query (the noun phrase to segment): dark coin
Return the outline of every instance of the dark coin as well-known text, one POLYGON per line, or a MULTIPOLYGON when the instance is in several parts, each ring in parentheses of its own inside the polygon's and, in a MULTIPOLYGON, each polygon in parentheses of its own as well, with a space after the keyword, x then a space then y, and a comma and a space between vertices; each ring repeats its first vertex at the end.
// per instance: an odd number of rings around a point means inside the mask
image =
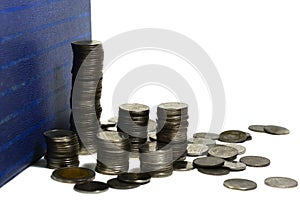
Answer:
POLYGON ((193 161, 193 165, 198 168, 214 168, 222 166, 224 164, 224 160, 220 158, 214 157, 201 157, 203 158, 198 158, 193 161))
POLYGON ((257 188, 257 184, 254 182, 250 180, 244 179, 240 179, 234 178, 236 179, 229 179, 225 181, 224 181, 223 185, 228 188, 231 189, 245 191, 252 190, 257 188))
POLYGON ((265 132, 264 127, 266 126, 262 125, 251 125, 247 128, 250 130, 256 132, 265 132))
POLYGON ((220 134, 219 136, 219 140, 223 142, 232 143, 239 143, 243 142, 247 140, 248 136, 245 132, 237 130, 228 130, 230 131, 225 131, 220 134))
POLYGON ((293 188, 298 186, 298 182, 295 180, 290 178, 284 177, 270 177, 266 179, 265 179, 264 183, 269 186, 271 187, 280 188, 293 188))
POLYGON ((209 175, 213 175, 217 176, 226 175, 230 173, 230 170, 225 168, 197 168, 199 172, 209 175))
POLYGON ((118 176, 118 180, 123 181, 121 182, 132 183, 145 184, 150 182, 151 178, 150 174, 146 173, 123 173, 119 175, 118 176))
POLYGON ((116 123, 114 122, 101 122, 101 128, 104 129, 108 128, 109 127, 115 127, 116 125, 116 123))
POLYGON ((229 161, 225 161, 223 167, 230 169, 232 171, 242 171, 246 169, 246 164, 242 163, 243 162, 229 161))
POLYGON ((209 155, 215 157, 221 158, 224 159, 231 160, 235 159, 238 154, 238 150, 235 149, 235 148, 223 145, 217 145, 213 147, 208 151, 208 153, 209 155))
POLYGON ((88 181, 92 181, 95 177, 95 172, 92 170, 87 168, 77 167, 69 167, 65 168, 55 169, 51 176, 52 179, 60 182, 67 183, 80 183, 88 181))
POLYGON ((264 127, 264 131, 270 134, 279 135, 284 135, 289 134, 289 130, 286 128, 278 126, 270 125, 264 127))
POLYGON ((109 187, 116 189, 131 189, 136 188, 140 186, 140 184, 134 183, 129 183, 123 182, 117 179, 118 178, 114 178, 109 180, 108 179, 107 185, 108 183, 109 187))
POLYGON ((192 162, 184 161, 177 161, 173 162, 173 167, 174 171, 186 171, 193 170, 194 168, 193 164, 192 162))
POLYGON ((196 133, 192 136, 195 138, 204 138, 208 139, 217 140, 219 139, 219 134, 207 132, 198 132, 200 133, 196 133))
POLYGON ((270 165, 270 160, 267 158, 259 156, 245 156, 240 159, 240 163, 241 162, 247 165, 247 166, 256 167, 264 167, 270 165))
POLYGON ((74 189, 75 191, 83 193, 100 193, 104 191, 108 190, 109 187, 108 184, 102 182, 94 181, 88 181, 90 182, 80 183, 75 184, 74 189))

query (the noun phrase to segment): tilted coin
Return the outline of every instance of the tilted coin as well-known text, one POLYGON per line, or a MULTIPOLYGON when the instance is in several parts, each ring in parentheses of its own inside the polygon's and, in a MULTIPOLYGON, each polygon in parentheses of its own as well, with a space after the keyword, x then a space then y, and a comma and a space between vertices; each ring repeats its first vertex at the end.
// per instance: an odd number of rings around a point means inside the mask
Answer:
POLYGON ((244 179, 234 178, 236 179, 229 179, 224 181, 223 185, 228 188, 231 189, 245 191, 252 190, 257 188, 257 184, 254 182, 250 180, 244 179))
POLYGON ((209 147, 212 147, 216 145, 216 141, 211 139, 201 138, 190 138, 189 140, 188 138, 188 143, 200 144, 205 145, 209 147))
POLYGON ((193 170, 194 168, 193 164, 192 162, 184 161, 177 161, 173 162, 173 170, 176 171, 186 171, 193 170))
POLYGON ((108 119, 108 123, 109 122, 117 123, 118 120, 117 117, 112 117, 108 119))
POLYGON ((193 165, 197 168, 214 168, 219 167, 223 165, 225 161, 223 159, 215 157, 201 157, 203 158, 198 158, 193 161, 193 165))
POLYGON ((232 171, 241 171, 246 169, 246 164, 240 162, 230 161, 225 161, 223 167, 230 169, 232 171))
POLYGON ((247 165, 247 166, 256 167, 264 167, 270 165, 270 160, 267 158, 259 156, 245 156, 240 159, 240 163, 241 162, 247 165))
POLYGON ((190 156, 199 156, 206 155, 209 149, 208 146, 201 144, 188 144, 187 151, 187 155, 190 156))
POLYGON ((122 181, 123 182, 132 183, 145 184, 150 182, 151 178, 150 174, 146 173, 123 173, 118 175, 118 180, 122 181))
POLYGON ((245 132, 238 130, 230 130, 222 132, 219 136, 219 140, 223 142, 232 143, 239 143, 243 142, 247 140, 248 136, 245 132))
POLYGON ((278 126, 270 125, 264 127, 264 131, 270 134, 279 135, 284 135, 289 134, 289 130, 286 128, 278 126))
POLYGON ((253 140, 252 139, 252 137, 250 133, 246 132, 245 132, 247 136, 246 142, 247 141, 253 140))
POLYGON ((226 175, 230 173, 230 170, 225 168, 197 168, 199 172, 209 175, 213 175, 217 176, 226 175))
POLYGON ((88 181, 90 182, 79 183, 75 184, 74 189, 75 191, 83 193, 100 193, 104 191, 107 191, 109 188, 108 184, 102 182, 96 181, 88 181))
POLYGON ((238 152, 235 148, 223 145, 217 145, 213 147, 208 151, 208 153, 209 155, 214 157, 218 157, 219 158, 231 160, 235 159, 238 154, 238 152))
POLYGON ((298 182, 295 180, 290 178, 284 177, 268 177, 270 178, 266 178, 264 182, 267 185, 271 187, 280 188, 291 188, 296 187, 298 186, 298 182))
POLYGON ((101 128, 104 129, 108 128, 109 127, 115 127, 116 125, 116 123, 114 122, 103 122, 102 120, 101 124, 101 128))
POLYGON ((136 188, 140 186, 140 184, 134 183, 129 183, 123 182, 117 179, 118 178, 115 178, 108 180, 107 184, 112 188, 117 189, 131 189, 136 188))
POLYGON ((225 145, 231 147, 232 147, 236 149, 238 151, 238 155, 241 155, 245 153, 246 152, 246 148, 244 146, 231 143, 225 145))
POLYGON ((207 132, 200 132, 193 134, 193 137, 196 138, 204 138, 208 139, 217 140, 219 139, 219 134, 207 132))
POLYGON ((52 179, 60 182, 67 183, 80 183, 88 181, 92 181, 95 177, 95 172, 92 170, 87 168, 77 167, 68 167, 64 168, 55 169, 51 176, 52 179))
POLYGON ((256 132, 265 132, 264 127, 266 126, 262 125, 251 125, 247 128, 250 130, 256 132))

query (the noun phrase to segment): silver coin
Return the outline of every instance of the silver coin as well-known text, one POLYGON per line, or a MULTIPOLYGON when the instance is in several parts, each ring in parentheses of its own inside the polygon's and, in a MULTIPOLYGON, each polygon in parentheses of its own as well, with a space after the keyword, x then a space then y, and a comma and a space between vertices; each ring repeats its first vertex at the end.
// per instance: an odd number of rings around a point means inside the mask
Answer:
POLYGON ((163 103, 158 106, 158 108, 166 110, 181 110, 189 108, 187 107, 189 106, 185 103, 177 102, 169 102, 167 103, 163 103))
POLYGON ((223 185, 228 188, 231 189, 244 191, 253 190, 257 188, 257 184, 254 182, 250 180, 244 179, 234 178, 236 179, 229 179, 224 181, 223 185))
POLYGON ((201 138, 191 138, 187 140, 189 141, 187 142, 195 144, 200 144, 210 147, 212 147, 216 145, 216 141, 211 139, 201 138))
POLYGON ((196 138, 204 138, 208 139, 217 140, 219 139, 219 134, 207 132, 200 132, 193 134, 193 137, 196 138))
POLYGON ((243 142, 247 140, 248 136, 245 132, 238 130, 230 130, 222 132, 219 136, 219 140, 223 142, 232 143, 239 143, 243 142))
POLYGON ((117 123, 118 121, 117 117, 112 117, 108 119, 108 122, 117 123))
POLYGON ((149 112, 149 107, 145 105, 136 103, 126 103, 119 106, 119 111, 125 111, 132 113, 138 113, 149 112))
POLYGON ((223 159, 215 157, 201 157, 203 158, 198 158, 193 161, 193 165, 198 168, 214 168, 219 167, 223 165, 225 161, 223 159))
POLYGON ((224 159, 228 159, 230 160, 235 159, 238 154, 238 150, 235 149, 235 148, 223 145, 217 145, 213 147, 208 151, 208 154, 211 156, 220 158, 224 159))
POLYGON ((267 158, 259 156, 245 156, 240 159, 240 163, 241 162, 247 165, 247 166, 256 167, 264 167, 270 165, 270 160, 267 158))
POLYGON ((177 161, 173 162, 173 167, 174 171, 186 171, 193 170, 194 168, 193 164, 192 162, 184 161, 177 161))
POLYGON ((199 172, 209 175, 219 176, 224 175, 226 175, 230 173, 230 170, 225 168, 197 168, 199 172))
POLYGON ((150 174, 146 173, 123 173, 117 176, 118 180, 122 181, 123 182, 132 183, 145 184, 150 182, 151 178, 150 174))
POLYGON ((264 127, 264 131, 270 134, 279 135, 284 135, 289 134, 289 130, 286 128, 278 126, 270 125, 264 127))
POLYGON ((187 155, 190 156, 199 156, 206 155, 209 149, 208 146, 201 144, 188 144, 187 151, 187 155))
POLYGON ((247 128, 250 130, 256 132, 265 132, 264 127, 266 126, 262 125, 251 125, 247 128))
POLYGON ((241 171, 246 169, 246 164, 239 162, 229 161, 225 161, 223 167, 230 169, 232 171, 241 171))
POLYGON ((270 177, 266 179, 265 179, 264 183, 269 186, 271 187, 280 188, 293 188, 298 186, 298 182, 295 180, 290 178, 284 177, 270 177))
POLYGON ((230 144, 226 144, 226 146, 232 147, 236 149, 238 151, 238 155, 241 155, 245 153, 246 152, 246 148, 244 146, 231 143, 230 144))

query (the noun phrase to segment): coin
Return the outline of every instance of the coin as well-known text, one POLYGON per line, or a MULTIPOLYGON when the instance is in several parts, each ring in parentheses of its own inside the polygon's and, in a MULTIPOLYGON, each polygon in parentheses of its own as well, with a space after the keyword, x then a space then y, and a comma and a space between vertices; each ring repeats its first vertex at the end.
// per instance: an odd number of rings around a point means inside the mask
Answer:
POLYGON ((208 155, 215 157, 221 158, 224 159, 232 160, 235 159, 238 154, 238 152, 235 148, 223 145, 217 145, 213 147, 208 151, 208 155))
POLYGON ((264 167, 270 165, 270 160, 267 158, 259 156, 245 156, 240 159, 240 163, 241 162, 247 165, 247 166, 256 167, 264 167))
POLYGON ((173 167, 174 171, 186 171, 193 170, 194 168, 193 164, 192 162, 184 161, 177 161, 173 162, 173 167))
POLYGON ((242 163, 243 162, 229 161, 225 161, 223 167, 230 169, 232 171, 241 171, 246 169, 246 164, 242 163))
POLYGON ((251 125, 247 128, 250 130, 256 132, 265 132, 264 127, 266 126, 262 125, 251 125))
POLYGON ((210 147, 212 147, 216 145, 216 141, 211 139, 201 138, 192 138, 188 139, 188 141, 189 143, 200 144, 210 147))
POLYGON ((114 122, 108 122, 110 121, 104 122, 102 120, 101 124, 101 128, 104 129, 108 128, 109 127, 115 127, 116 125, 116 123, 114 122))
POLYGON ((284 177, 268 177, 270 178, 266 178, 264 182, 267 185, 271 187, 280 188, 293 188, 298 186, 298 182, 295 180, 290 178, 284 177))
POLYGON ((73 189, 78 192, 85 193, 100 193, 108 190, 109 187, 108 184, 102 182, 96 181, 88 181, 90 182, 79 183, 75 184, 74 188, 73 189))
POLYGON ((140 184, 134 183, 129 183, 123 182, 117 179, 118 178, 114 178, 109 180, 108 179, 107 183, 109 186, 110 187, 116 189, 131 189, 136 188, 140 186, 140 184))
POLYGON ((224 160, 220 158, 214 157, 201 157, 203 158, 198 158, 193 161, 193 165, 197 168, 214 168, 222 166, 224 164, 224 160))
POLYGON ((286 128, 278 126, 270 125, 264 127, 264 131, 270 134, 279 135, 284 135, 289 134, 289 130, 286 128))
POLYGON ((150 182, 151 178, 150 174, 146 173, 121 173, 123 174, 119 174, 117 178, 119 178, 117 179, 123 182, 132 183, 145 184, 150 182))
POLYGON ((209 175, 213 175, 217 176, 226 175, 230 173, 230 170, 225 168, 197 168, 199 172, 209 175))
POLYGON ((208 139, 217 140, 219 139, 219 134, 207 132, 200 132, 193 134, 193 137, 196 138, 204 138, 208 139))
POLYGON ((188 144, 187 151, 187 155, 190 156, 199 156, 206 155, 209 149, 208 146, 200 144, 188 144))
POLYGON ((84 182, 91 181, 95 178, 95 173, 94 171, 87 168, 77 167, 68 167, 66 168, 61 168, 54 170, 51 176, 52 179, 60 182, 67 183, 80 183, 84 182))
POLYGON ((240 143, 246 141, 248 137, 246 133, 242 131, 236 130, 228 130, 230 131, 225 131, 220 134, 219 136, 219 140, 223 142, 232 143, 240 143))
POLYGON ((246 152, 246 148, 244 146, 231 143, 227 144, 224 145, 234 148, 238 151, 238 155, 241 155, 245 153, 246 152))
POLYGON ((245 191, 252 190, 257 188, 257 184, 254 182, 250 180, 244 179, 235 178, 233 179, 229 179, 224 181, 223 185, 228 188, 231 189, 245 191))

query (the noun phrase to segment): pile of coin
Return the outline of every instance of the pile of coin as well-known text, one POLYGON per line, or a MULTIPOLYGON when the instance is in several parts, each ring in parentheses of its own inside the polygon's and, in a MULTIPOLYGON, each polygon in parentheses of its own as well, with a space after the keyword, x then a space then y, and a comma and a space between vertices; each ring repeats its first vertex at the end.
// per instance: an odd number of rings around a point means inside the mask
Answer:
POLYGON ((44 136, 47 146, 47 152, 45 156, 45 158, 47 161, 47 167, 52 168, 70 167, 74 167, 79 165, 79 161, 78 156, 79 146, 77 134, 71 131, 65 130, 55 129, 48 131, 44 132, 44 136))
POLYGON ((131 145, 131 152, 138 153, 139 151, 139 147, 147 141, 147 136, 148 130, 147 132, 148 125, 150 108, 147 106, 142 104, 132 103, 133 104, 126 103, 128 104, 123 104, 119 106, 119 115, 117 125, 118 131, 120 131, 128 134, 130 139, 131 145))
POLYGON ((184 160, 186 156, 187 140, 188 120, 189 116, 188 115, 188 105, 184 103, 176 102, 171 102, 167 103, 163 103, 157 106, 157 141, 163 143, 169 143, 172 145, 173 153, 173 158, 176 159, 184 160))
POLYGON ((124 133, 115 131, 104 131, 97 134, 97 148, 98 146, 97 155, 97 159, 96 172, 112 175, 123 173, 128 171, 129 167, 129 159, 130 143, 128 135, 124 133))
POLYGON ((72 90, 71 107, 72 111, 71 118, 71 130, 77 131, 80 137, 81 151, 82 154, 92 153, 96 151, 95 140, 95 135, 100 132, 100 128, 99 121, 102 109, 100 104, 101 92, 102 91, 103 63, 104 54, 101 42, 97 41, 76 41, 72 43, 73 54, 74 54, 72 73, 72 90), (74 89, 76 85, 76 92, 74 89))
POLYGON ((172 148, 170 148, 170 146, 163 143, 153 142, 148 142, 140 147, 139 151, 141 151, 139 155, 141 172, 148 172, 150 173, 152 177, 164 177, 172 175, 173 169, 173 155, 172 148))

